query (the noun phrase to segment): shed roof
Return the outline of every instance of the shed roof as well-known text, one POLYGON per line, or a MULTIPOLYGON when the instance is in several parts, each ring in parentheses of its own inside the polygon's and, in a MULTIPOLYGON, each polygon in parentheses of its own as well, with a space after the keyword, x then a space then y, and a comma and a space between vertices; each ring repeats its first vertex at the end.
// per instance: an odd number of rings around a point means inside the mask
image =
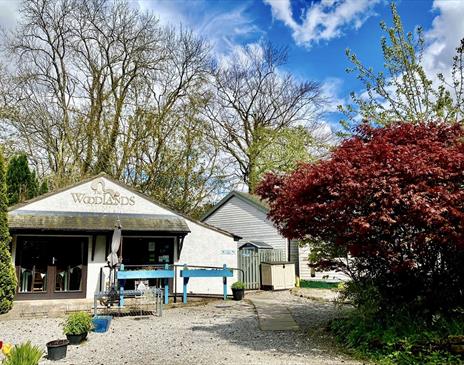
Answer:
POLYGON ((253 206, 257 209, 267 214, 269 212, 270 208, 267 202, 261 199, 257 196, 249 193, 236 191, 232 191, 228 194, 201 218, 202 221, 206 220, 210 216, 230 200, 231 198, 236 197, 241 200, 248 204, 253 206))
POLYGON ((243 248, 242 247, 247 245, 251 245, 259 249, 273 249, 273 246, 270 245, 262 241, 250 240, 251 241, 244 242, 239 245, 239 248, 243 248))
POLYGON ((119 220, 124 231, 153 231, 186 234, 191 231, 183 218, 171 215, 122 214, 105 213, 107 214, 97 213, 63 212, 15 211, 8 214, 9 226, 11 230, 54 230, 77 231, 113 231, 119 220))

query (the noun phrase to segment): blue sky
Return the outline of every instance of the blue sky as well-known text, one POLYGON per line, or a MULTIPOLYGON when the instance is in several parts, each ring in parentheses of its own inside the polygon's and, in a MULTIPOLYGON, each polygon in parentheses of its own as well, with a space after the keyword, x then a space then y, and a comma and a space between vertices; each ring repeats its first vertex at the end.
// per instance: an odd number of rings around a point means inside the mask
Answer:
MULTIPOLYGON (((210 40, 214 44, 216 52, 226 54, 234 47, 263 40, 269 40, 274 43, 287 46, 289 50, 289 61, 286 68, 299 77, 318 81, 322 83, 327 94, 331 100, 328 110, 333 111, 338 103, 346 102, 350 91, 362 92, 361 86, 353 74, 344 72, 349 65, 345 55, 345 48, 351 48, 364 63, 380 71, 383 64, 380 47, 381 30, 379 24, 382 19, 391 25, 391 15, 388 1, 378 0, 326 0, 319 1, 299 0, 252 0, 248 1, 216 0, 194 0, 188 1, 156 0, 138 0, 139 8, 152 10, 158 14, 162 23, 176 25, 183 23, 210 40)), ((464 0, 443 0, 439 1, 403 0, 395 2, 406 30, 413 30, 420 25, 424 28, 427 42, 424 59, 427 71, 432 74, 449 71, 454 51, 458 44, 460 38, 464 37, 464 0)), ((336 128, 341 116, 335 112, 328 112, 324 118, 336 128)))
MULTIPOLYGON (((141 9, 155 12, 159 17, 162 24, 185 25, 209 40, 214 46, 215 53, 227 55, 233 48, 262 40, 268 40, 278 45, 286 45, 289 50, 289 61, 286 68, 300 78, 320 81, 331 101, 325 118, 335 129, 341 116, 334 111, 337 104, 346 102, 351 91, 362 92, 362 88, 353 74, 348 74, 344 71, 349 65, 344 53, 347 47, 353 50, 365 64, 372 66, 376 70, 382 70, 382 59, 380 49, 380 39, 382 35, 379 24, 382 19, 391 24, 389 1, 383 0, 323 0, 319 1, 303 0, 130 0, 132 5, 141 9)), ((464 34, 464 0, 401 0, 396 2, 406 30, 412 30, 420 24, 424 29, 426 38, 424 65, 430 76, 440 72, 449 73, 454 51, 464 34)), ((0 26, 13 27, 17 18, 18 0, 0 0, 0 26)))

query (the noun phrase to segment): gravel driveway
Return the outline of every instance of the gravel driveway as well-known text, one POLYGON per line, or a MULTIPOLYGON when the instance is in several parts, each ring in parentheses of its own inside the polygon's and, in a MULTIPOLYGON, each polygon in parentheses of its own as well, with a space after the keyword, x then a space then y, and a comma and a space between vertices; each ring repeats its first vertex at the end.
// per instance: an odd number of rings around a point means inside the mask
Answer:
MULTIPOLYGON (((323 329, 323 324, 338 314, 333 304, 310 300, 294 296, 287 292, 251 294, 259 296, 271 296, 286 304, 302 330, 296 332, 270 331, 259 331, 256 314, 253 305, 247 302, 215 301, 203 306, 178 308, 165 310, 161 318, 136 319, 136 317, 127 317, 113 319, 109 333, 103 334, 91 333, 88 340, 80 346, 69 346, 66 361, 52 362, 45 360, 43 364, 109 365, 130 364, 287 364, 359 364, 337 352, 329 336, 323 329)), ((45 343, 50 340, 63 337, 60 325, 63 319, 44 319, 12 320, 0 322, 0 340, 16 343, 29 340, 45 349, 45 343)))

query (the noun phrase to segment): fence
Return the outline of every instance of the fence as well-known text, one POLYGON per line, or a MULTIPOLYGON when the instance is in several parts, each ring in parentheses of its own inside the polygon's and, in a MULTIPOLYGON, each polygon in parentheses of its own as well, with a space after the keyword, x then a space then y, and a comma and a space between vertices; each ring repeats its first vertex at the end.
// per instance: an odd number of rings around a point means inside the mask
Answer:
POLYGON ((240 273, 240 279, 245 285, 245 289, 260 289, 261 283, 260 266, 261 262, 265 262, 286 261, 286 256, 284 250, 259 250, 258 252, 244 249, 239 251, 238 256, 238 263, 239 269, 243 270, 243 273, 240 273))

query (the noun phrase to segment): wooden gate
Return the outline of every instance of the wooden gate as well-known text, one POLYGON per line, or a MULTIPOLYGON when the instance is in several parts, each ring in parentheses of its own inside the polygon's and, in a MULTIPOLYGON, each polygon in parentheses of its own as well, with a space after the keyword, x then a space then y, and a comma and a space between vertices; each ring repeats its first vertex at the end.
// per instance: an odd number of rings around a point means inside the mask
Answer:
POLYGON ((240 272, 240 279, 245 285, 245 289, 260 289, 261 283, 260 266, 261 262, 266 262, 285 261, 286 259, 284 250, 259 250, 258 252, 247 249, 238 251, 238 265, 241 270, 243 270, 243 273, 240 272))

